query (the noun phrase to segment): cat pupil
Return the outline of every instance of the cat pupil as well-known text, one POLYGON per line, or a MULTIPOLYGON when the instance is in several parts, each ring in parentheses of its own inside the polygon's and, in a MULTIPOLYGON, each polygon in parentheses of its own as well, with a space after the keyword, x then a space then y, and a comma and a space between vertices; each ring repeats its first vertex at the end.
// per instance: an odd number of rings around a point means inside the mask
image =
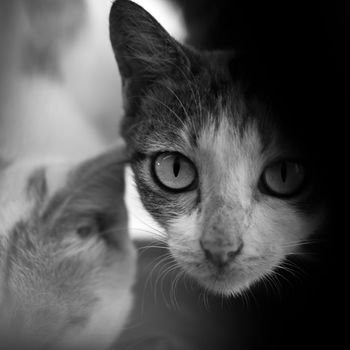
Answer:
POLYGON ((287 172, 287 167, 286 162, 283 162, 281 166, 281 177, 283 182, 286 182, 287 172))
POLYGON ((179 156, 176 156, 174 160, 173 169, 174 176, 177 177, 179 173, 180 169, 180 161, 179 156))
POLYGON ((93 230, 91 226, 81 226, 83 227, 79 227, 77 230, 78 235, 83 238, 90 236, 92 234, 93 230))

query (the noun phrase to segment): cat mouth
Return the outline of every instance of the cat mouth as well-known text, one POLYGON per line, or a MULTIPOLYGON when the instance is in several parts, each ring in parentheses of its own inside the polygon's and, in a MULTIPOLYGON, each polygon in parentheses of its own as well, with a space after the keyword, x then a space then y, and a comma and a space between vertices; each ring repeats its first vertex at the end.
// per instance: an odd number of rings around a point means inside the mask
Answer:
POLYGON ((206 263, 198 264, 198 269, 196 273, 193 268, 188 271, 200 285, 216 294, 228 296, 239 295, 245 290, 249 288, 257 282, 273 271, 275 264, 263 262, 259 259, 254 257, 250 259, 250 264, 245 259, 240 264, 237 262, 233 265, 226 266, 223 268, 216 267, 211 264, 206 263))
POLYGON ((182 269, 194 280, 201 286, 215 294, 230 296, 240 294, 242 290, 246 289, 268 272, 266 271, 271 271, 273 264, 263 261, 257 256, 242 256, 237 258, 229 264, 221 265, 221 266, 209 261, 204 257, 196 259, 188 254, 184 254, 184 252, 173 249, 170 250, 174 258, 182 269))

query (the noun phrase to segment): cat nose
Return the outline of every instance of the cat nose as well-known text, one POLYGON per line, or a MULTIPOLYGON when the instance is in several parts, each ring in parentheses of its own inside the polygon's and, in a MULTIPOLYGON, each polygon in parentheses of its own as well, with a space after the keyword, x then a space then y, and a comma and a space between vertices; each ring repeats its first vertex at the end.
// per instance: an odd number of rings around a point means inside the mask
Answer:
POLYGON ((243 247, 243 242, 241 242, 236 246, 232 246, 214 247, 210 244, 209 244, 204 241, 200 240, 200 245, 205 255, 206 259, 212 262, 217 267, 221 268, 233 261, 241 251, 243 247))

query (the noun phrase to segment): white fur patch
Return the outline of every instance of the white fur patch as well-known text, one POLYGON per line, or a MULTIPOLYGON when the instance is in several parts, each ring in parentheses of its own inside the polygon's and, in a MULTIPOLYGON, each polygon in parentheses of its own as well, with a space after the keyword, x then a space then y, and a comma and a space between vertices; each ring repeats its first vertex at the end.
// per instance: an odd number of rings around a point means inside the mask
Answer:
POLYGON ((213 125, 209 125, 203 130, 198 143, 198 150, 196 153, 196 160, 199 165, 202 176, 208 182, 206 188, 214 191, 214 186, 217 195, 226 196, 232 200, 234 198, 245 204, 249 204, 251 196, 249 192, 249 187, 255 184, 260 175, 261 168, 264 161, 261 154, 262 145, 259 134, 254 124, 249 126, 242 136, 232 126, 223 115, 222 122, 216 131, 213 125))

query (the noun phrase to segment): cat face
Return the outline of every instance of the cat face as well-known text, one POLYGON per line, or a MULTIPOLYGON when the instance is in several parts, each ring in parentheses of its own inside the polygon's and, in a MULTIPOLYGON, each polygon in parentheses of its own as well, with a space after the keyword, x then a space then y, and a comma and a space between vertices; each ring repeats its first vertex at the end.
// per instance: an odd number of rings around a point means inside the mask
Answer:
POLYGON ((305 164, 304 155, 296 145, 286 141, 285 135, 263 104, 256 98, 245 93, 243 83, 232 78, 232 63, 235 57, 230 53, 200 53, 176 43, 154 19, 141 8, 126 0, 114 2, 110 18, 111 40, 123 80, 125 104, 125 113, 123 133, 128 145, 137 187, 146 208, 166 230, 169 248, 179 265, 209 290, 226 295, 237 293, 269 274, 281 264, 288 255, 298 253, 299 247, 317 228, 319 220, 319 208, 310 208, 307 204, 313 192, 312 175, 305 164))
POLYGON ((293 161, 279 161, 280 155, 272 149, 265 149, 254 125, 248 126, 240 135, 234 132, 225 116, 216 128, 210 124, 200 131, 194 146, 185 130, 179 130, 179 138, 182 137, 181 145, 169 143, 166 147, 146 153, 145 159, 135 161, 133 167, 139 191, 146 207, 167 231, 169 248, 178 263, 190 274, 211 290, 220 293, 230 294, 248 286, 252 282, 269 273, 283 261, 285 257, 298 251, 298 243, 306 239, 316 226, 317 220, 313 215, 306 215, 298 206, 298 196, 285 199, 283 195, 273 195, 264 187, 263 178, 268 178, 269 183, 282 191, 303 190, 293 186, 305 186, 302 165, 293 161), (286 184, 281 179, 282 167, 286 167, 286 184))
POLYGON ((126 230, 127 219, 123 196, 124 189, 122 160, 119 153, 114 151, 76 166, 57 163, 38 167, 34 163, 20 164, 3 164, 0 179, 0 332, 1 342, 12 349, 25 347, 59 349, 102 349, 111 345, 126 322, 132 303, 131 287, 133 283, 135 271, 135 252, 126 230))

